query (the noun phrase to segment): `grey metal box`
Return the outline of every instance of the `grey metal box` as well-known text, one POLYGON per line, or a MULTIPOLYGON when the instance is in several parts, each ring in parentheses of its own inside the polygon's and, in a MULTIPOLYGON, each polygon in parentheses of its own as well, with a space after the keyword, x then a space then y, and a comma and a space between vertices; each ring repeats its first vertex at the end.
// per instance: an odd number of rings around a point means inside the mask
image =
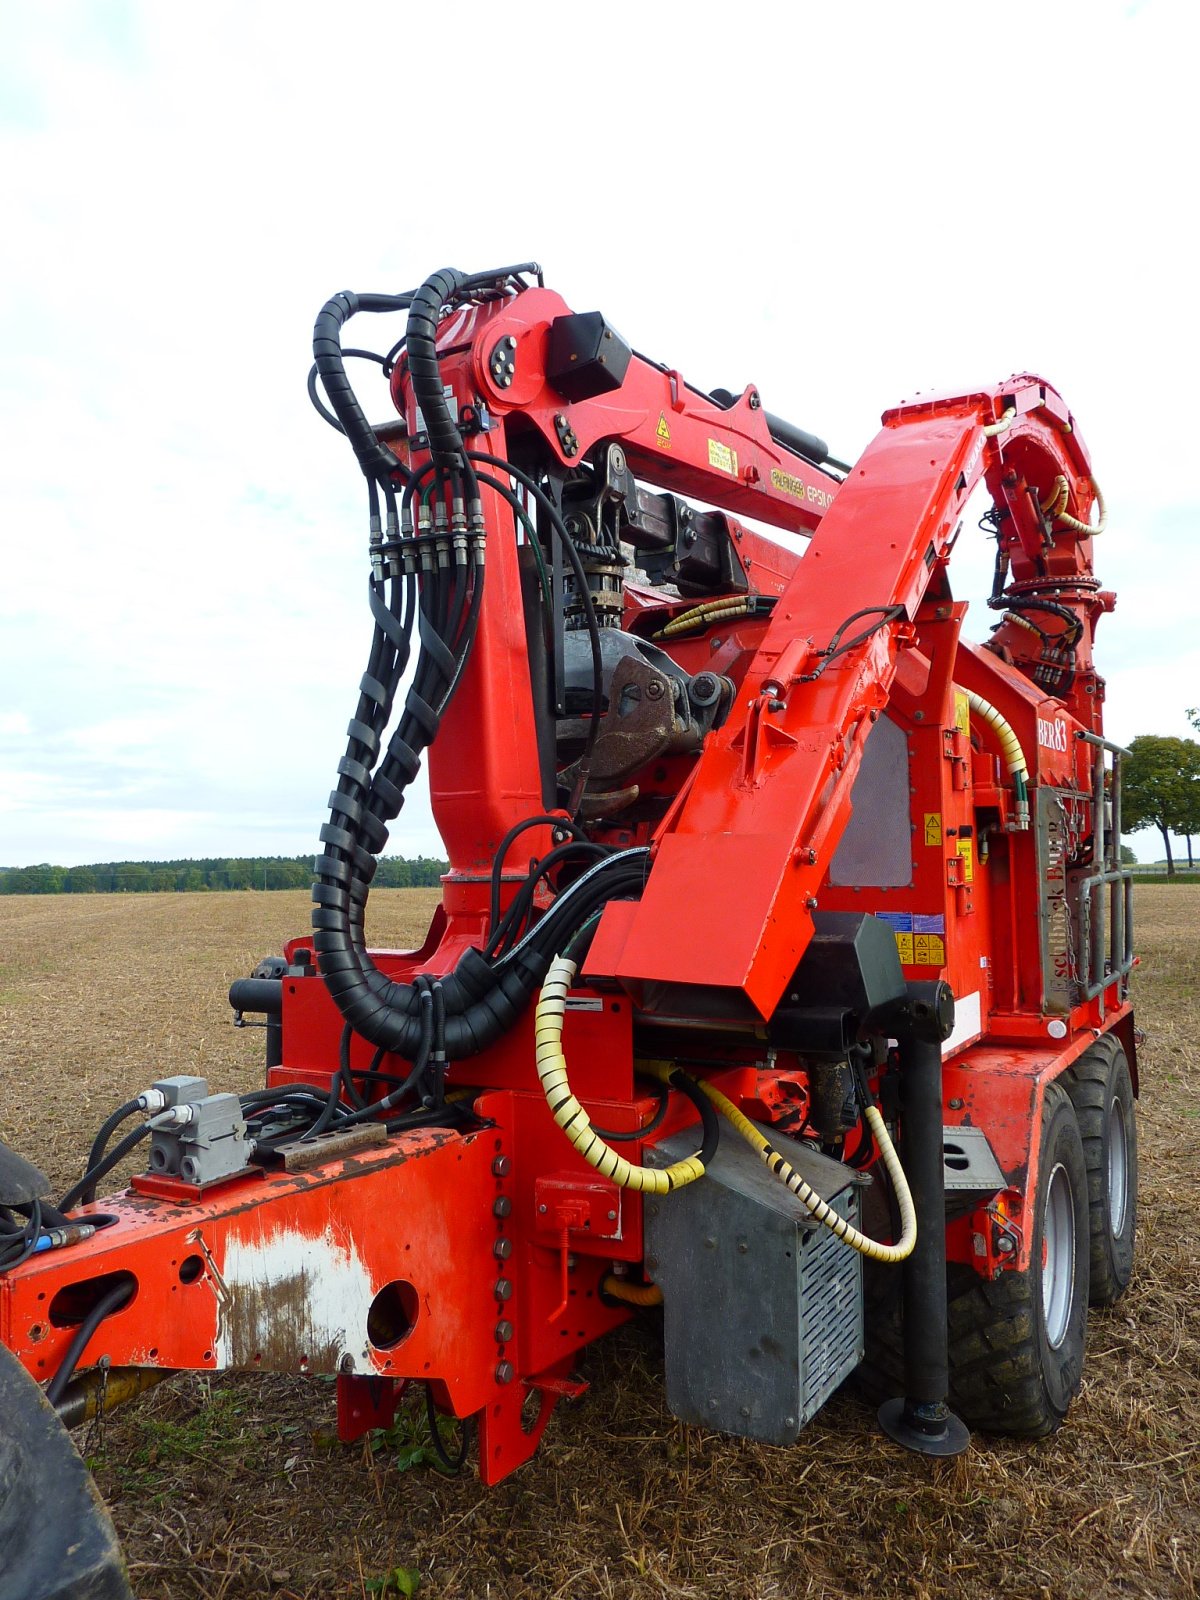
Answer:
MULTIPOLYGON (((705 1177, 667 1196, 647 1197, 645 1217, 646 1269, 664 1294, 666 1387, 668 1406, 679 1419, 771 1444, 788 1444, 863 1357, 862 1257, 819 1224, 733 1129, 723 1125, 720 1149, 705 1177)), ((860 1178, 835 1161, 771 1131, 771 1143, 837 1212, 858 1224, 860 1178)), ((684 1132, 645 1153, 662 1167, 696 1149, 696 1132, 684 1132)))

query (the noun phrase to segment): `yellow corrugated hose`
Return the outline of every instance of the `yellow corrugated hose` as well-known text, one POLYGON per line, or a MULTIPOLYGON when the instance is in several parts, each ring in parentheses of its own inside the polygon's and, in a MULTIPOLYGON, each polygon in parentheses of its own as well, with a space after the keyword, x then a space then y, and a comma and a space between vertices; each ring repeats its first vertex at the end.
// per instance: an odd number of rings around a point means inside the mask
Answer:
POLYGON ((1016 801, 1016 822, 1019 829, 1027 829, 1029 825, 1028 767, 1024 753, 1016 733, 1000 711, 979 695, 967 689, 966 693, 971 710, 994 730, 1000 742, 1003 754, 1013 778, 1016 801))
MULTIPOLYGON (((906 1259, 914 1249, 917 1233, 915 1208, 906 1178, 880 1112, 873 1104, 866 1107, 864 1115, 878 1146, 896 1195, 901 1217, 901 1237, 894 1245, 872 1240, 831 1208, 770 1143, 759 1127, 748 1118, 722 1093, 707 1081, 694 1079, 696 1086, 758 1154, 768 1168, 801 1202, 818 1222, 829 1228, 839 1239, 861 1254, 883 1263, 897 1263, 906 1259)), ((658 1063, 647 1062, 638 1069, 666 1081, 674 1070, 658 1063)))
MULTIPOLYGON (((582 1158, 620 1188, 662 1195, 692 1182, 704 1175, 704 1164, 694 1155, 662 1169, 632 1165, 619 1155, 594 1131, 586 1112, 570 1090, 561 1039, 566 998, 577 971, 577 963, 561 955, 552 960, 534 1014, 537 1071, 553 1117, 582 1158)), ((906 1259, 916 1243, 916 1213, 905 1175, 878 1109, 869 1105, 864 1113, 894 1187, 901 1215, 901 1238, 893 1245, 870 1239, 832 1209, 788 1163, 763 1134, 725 1095, 703 1080, 694 1080, 696 1086, 757 1152, 773 1174, 801 1201, 815 1219, 858 1253, 891 1264, 906 1259)), ((665 1063, 643 1062, 639 1069, 668 1083, 675 1069, 665 1063)))
POLYGON ((645 1193, 664 1194, 692 1182, 703 1175, 705 1167, 695 1155, 661 1170, 633 1165, 615 1152, 593 1129, 585 1110, 571 1092, 561 1042, 566 996, 578 969, 575 962, 561 955, 552 961, 540 994, 535 1015, 535 1043, 537 1071, 553 1117, 582 1158, 619 1187, 645 1193))

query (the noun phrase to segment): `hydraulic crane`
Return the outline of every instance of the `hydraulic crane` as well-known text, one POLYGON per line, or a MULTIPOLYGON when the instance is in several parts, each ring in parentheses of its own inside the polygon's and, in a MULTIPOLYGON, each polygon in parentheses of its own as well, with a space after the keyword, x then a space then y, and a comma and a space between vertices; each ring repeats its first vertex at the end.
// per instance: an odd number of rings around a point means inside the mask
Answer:
MULTIPOLYGON (((782 1445, 852 1373, 882 1401, 881 1425, 910 1448, 949 1455, 965 1447, 968 1427, 1035 1436, 1058 1427, 1081 1380, 1088 1304, 1115 1301, 1132 1274, 1137 1176, 1130 880, 1120 865, 1120 751, 1104 738, 1093 632, 1114 601, 1092 574, 1104 509, 1075 420, 1054 388, 1036 376, 899 404, 855 464, 834 461, 822 440, 767 411, 757 389, 705 392, 635 352, 601 313, 574 313, 532 263, 471 276, 442 270, 408 295, 334 295, 316 319, 311 397, 351 447, 367 485, 371 642, 315 863, 312 926, 230 991, 236 1017, 265 1021, 266 1082, 239 1096, 180 1075, 146 1086, 100 1130, 80 1182, 55 1205, 37 1169, 0 1148, 0 1384, 11 1429, 60 1447, 29 1374, 69 1418, 85 1406, 102 1356, 108 1386, 140 1387, 146 1369, 336 1372, 342 1438, 387 1424, 407 1383, 477 1436, 480 1477, 493 1484, 532 1456, 560 1398, 580 1393, 579 1350, 651 1304, 663 1306, 668 1404, 684 1420, 782 1445), (372 951, 365 930, 371 879, 422 761, 449 864, 440 905, 420 950, 372 951), (982 484, 996 557, 991 638, 969 644, 947 574, 968 503, 982 484), (361 355, 381 366, 395 415, 370 423, 345 368, 361 355), (343 347, 351 317, 398 313, 406 328, 386 354, 343 347), (95 1199, 104 1175, 146 1139, 149 1160, 126 1194, 95 1199)), ((47 1563, 11 1498, 0 1524, 16 1572, 47 1563)), ((111 1553, 95 1528, 93 1579, 111 1553)))

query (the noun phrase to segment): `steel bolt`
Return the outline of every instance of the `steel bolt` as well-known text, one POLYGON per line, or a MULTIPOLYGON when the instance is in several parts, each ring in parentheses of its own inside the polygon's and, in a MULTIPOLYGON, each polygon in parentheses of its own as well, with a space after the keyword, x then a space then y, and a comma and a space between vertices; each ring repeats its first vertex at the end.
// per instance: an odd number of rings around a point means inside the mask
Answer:
POLYGON ((662 697, 664 692, 664 684, 661 679, 654 678, 650 680, 647 686, 647 695, 649 699, 656 700, 662 697))
POLYGON ((511 1172, 511 1158, 506 1155, 498 1155, 492 1161, 491 1168, 493 1175, 497 1177, 505 1177, 511 1172))
POLYGON ((510 1198, 504 1195, 497 1197, 493 1205, 493 1213, 497 1218, 502 1219, 506 1218, 511 1214, 512 1208, 512 1202, 510 1198))
POLYGON ((506 1260, 511 1256, 513 1247, 512 1240, 502 1236, 496 1239, 493 1246, 493 1255, 500 1260, 506 1260))
POLYGON ((496 1323, 494 1332, 496 1343, 505 1344, 513 1338, 513 1324, 505 1318, 496 1323))
POLYGON ((793 1416, 785 1416, 785 1425, 789 1428, 796 1428, 796 1418, 793 1416))
POLYGON ((498 1301, 505 1302, 511 1298, 513 1291, 512 1281, 502 1277, 496 1281, 494 1288, 494 1296, 498 1301))
POLYGON ((498 1384, 510 1384, 515 1376, 515 1369, 512 1363, 508 1361, 500 1361, 495 1368, 495 1379, 498 1384))
POLYGON ((355 1369, 355 1361, 352 1354, 346 1352, 341 1359, 339 1365, 339 1371, 344 1374, 352 1374, 355 1369))
POLYGON ((516 340, 514 336, 508 335, 504 342, 507 348, 511 350, 516 349, 516 340))
POLYGON ((617 1212, 614 1210, 609 1210, 606 1215, 608 1221, 615 1221, 617 1218, 617 1212))

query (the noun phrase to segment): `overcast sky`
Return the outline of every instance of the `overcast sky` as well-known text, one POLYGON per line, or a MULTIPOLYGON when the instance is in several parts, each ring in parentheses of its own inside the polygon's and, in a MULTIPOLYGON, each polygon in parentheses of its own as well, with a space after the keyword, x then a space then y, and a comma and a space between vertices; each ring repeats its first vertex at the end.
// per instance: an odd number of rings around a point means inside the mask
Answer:
MULTIPOLYGON (((601 308, 632 342, 704 386, 758 384, 769 408, 819 433, 850 460, 871 440, 882 409, 918 389, 978 386, 1027 369, 1051 379, 1076 415, 1110 506, 1096 564, 1120 602, 1098 637, 1112 735, 1189 734, 1183 708, 1200 702, 1195 434, 1197 362, 1195 6, 1178 3, 788 5, 367 5, 0 2, 0 540, 0 864, 313 851, 368 643, 361 478, 345 444, 312 413, 304 390, 314 313, 336 289, 402 291, 445 263, 471 270, 533 257, 576 309, 601 308)), ((983 636, 992 546, 964 535, 951 573, 983 636)), ((440 852, 423 791, 392 832, 404 854, 440 852)), ((1140 834, 1139 854, 1159 854, 1157 835, 1140 834)))

